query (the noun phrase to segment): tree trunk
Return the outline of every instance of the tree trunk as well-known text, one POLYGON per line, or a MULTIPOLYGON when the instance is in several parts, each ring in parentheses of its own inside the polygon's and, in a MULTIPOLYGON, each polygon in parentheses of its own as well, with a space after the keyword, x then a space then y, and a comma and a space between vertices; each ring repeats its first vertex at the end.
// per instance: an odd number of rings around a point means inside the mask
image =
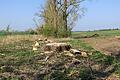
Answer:
POLYGON ((57 37, 58 28, 57 23, 57 7, 56 0, 53 0, 53 9, 54 13, 53 11, 54 15, 53 13, 54 21, 53 19, 54 23, 55 35, 57 37))
POLYGON ((67 32, 68 31, 67 24, 67 0, 64 0, 64 10, 63 15, 64 25, 65 33, 66 31, 65 37, 68 37, 67 32))

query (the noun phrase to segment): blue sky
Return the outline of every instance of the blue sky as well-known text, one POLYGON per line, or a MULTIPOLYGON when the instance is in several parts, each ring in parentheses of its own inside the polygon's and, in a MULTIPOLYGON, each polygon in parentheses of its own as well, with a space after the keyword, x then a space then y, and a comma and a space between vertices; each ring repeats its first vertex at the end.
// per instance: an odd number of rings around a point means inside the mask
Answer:
MULTIPOLYGON (((85 7, 87 9, 85 13, 85 16, 78 20, 76 25, 73 30, 81 30, 79 31, 90 30, 102 29, 109 28, 120 28, 120 0, 93 0, 91 1, 87 1, 83 3, 82 4, 81 6, 85 7)), ((43 6, 45 2, 45 0, 0 0, 0 29, 4 29, 8 24, 10 24, 12 29, 19 30, 24 30, 30 28, 34 28, 35 26, 34 22, 33 21, 34 16, 35 18, 35 13, 38 12, 42 4, 43 6)))

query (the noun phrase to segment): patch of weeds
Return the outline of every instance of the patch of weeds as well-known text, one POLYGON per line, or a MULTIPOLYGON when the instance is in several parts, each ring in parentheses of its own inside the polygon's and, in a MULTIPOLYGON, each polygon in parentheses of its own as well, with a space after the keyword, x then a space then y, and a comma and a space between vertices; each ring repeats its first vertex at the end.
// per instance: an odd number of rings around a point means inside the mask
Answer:
POLYGON ((66 73, 70 80, 80 80, 78 79, 83 80, 94 80, 95 79, 93 75, 92 74, 91 70, 89 68, 82 65, 80 66, 78 67, 80 68, 71 67, 73 68, 68 68, 66 71, 66 73))
POLYGON ((81 40, 74 39, 76 40, 71 40, 67 43, 69 43, 75 48, 82 49, 86 51, 90 51, 89 52, 94 50, 94 48, 93 48, 88 44, 81 40))
POLYGON ((79 76, 80 75, 81 80, 95 80, 95 79, 92 74, 90 70, 86 68, 82 68, 82 70, 81 68, 79 72, 80 72, 79 76))
POLYGON ((57 70, 58 71, 54 71, 51 75, 50 79, 53 80, 68 80, 65 73, 57 70))
POLYGON ((96 60, 104 57, 105 55, 98 51, 96 51, 89 57, 93 60, 96 60))
POLYGON ((25 57, 33 56, 33 53, 30 51, 21 51, 14 53, 14 56, 18 57, 16 56, 20 57, 24 56, 23 57, 27 56, 25 57))
POLYGON ((116 57, 113 63, 113 65, 114 65, 116 69, 115 73, 119 75, 120 77, 120 59, 116 59, 116 57))
POLYGON ((90 56, 91 59, 96 62, 99 63, 107 65, 112 65, 114 61, 114 57, 107 55, 104 54, 98 51, 95 51, 92 56, 90 56))
POLYGON ((4 77, 0 78, 0 80, 24 80, 22 78, 18 77, 14 77, 8 76, 10 77, 4 77))
POLYGON ((113 58, 115 57, 109 56, 105 56, 104 59, 104 63, 107 65, 112 65, 115 59, 113 58))
POLYGON ((119 75, 120 77, 120 63, 116 65, 116 69, 115 73, 119 75))

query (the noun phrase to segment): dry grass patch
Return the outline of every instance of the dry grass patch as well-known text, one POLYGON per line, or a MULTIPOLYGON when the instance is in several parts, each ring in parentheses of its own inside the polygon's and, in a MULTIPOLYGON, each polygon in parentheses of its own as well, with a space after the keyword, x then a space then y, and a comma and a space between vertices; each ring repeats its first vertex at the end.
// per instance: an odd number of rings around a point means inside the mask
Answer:
POLYGON ((3 44, 11 44, 15 42, 19 42, 24 40, 35 41, 33 40, 40 38, 38 37, 42 38, 42 36, 40 35, 13 35, 11 36, 10 34, 9 36, 5 36, 2 38, 0 38, 0 45, 3 44))

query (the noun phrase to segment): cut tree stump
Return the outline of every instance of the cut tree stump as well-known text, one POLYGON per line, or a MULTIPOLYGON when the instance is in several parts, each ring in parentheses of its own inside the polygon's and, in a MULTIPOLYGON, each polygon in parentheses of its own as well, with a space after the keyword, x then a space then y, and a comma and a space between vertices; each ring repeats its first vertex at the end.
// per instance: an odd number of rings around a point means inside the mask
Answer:
POLYGON ((58 52, 69 51, 71 47, 69 44, 65 43, 49 43, 44 46, 44 51, 54 51, 58 52))

